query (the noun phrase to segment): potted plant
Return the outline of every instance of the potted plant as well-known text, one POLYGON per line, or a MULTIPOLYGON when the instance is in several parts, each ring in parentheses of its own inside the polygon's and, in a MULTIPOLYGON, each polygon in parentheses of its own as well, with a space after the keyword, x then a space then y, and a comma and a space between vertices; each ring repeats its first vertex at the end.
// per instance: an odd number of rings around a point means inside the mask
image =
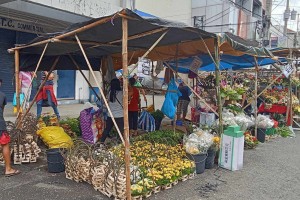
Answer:
POLYGON ((155 130, 159 130, 160 128, 161 123, 163 118, 164 118, 164 116, 163 112, 157 109, 156 111, 151 113, 151 114, 155 120, 155 130))
POLYGON ((207 152, 207 157, 205 163, 205 167, 206 169, 210 169, 213 168, 216 155, 216 153, 219 149, 220 145, 220 138, 219 136, 215 136, 213 139, 213 143, 210 147, 207 152))

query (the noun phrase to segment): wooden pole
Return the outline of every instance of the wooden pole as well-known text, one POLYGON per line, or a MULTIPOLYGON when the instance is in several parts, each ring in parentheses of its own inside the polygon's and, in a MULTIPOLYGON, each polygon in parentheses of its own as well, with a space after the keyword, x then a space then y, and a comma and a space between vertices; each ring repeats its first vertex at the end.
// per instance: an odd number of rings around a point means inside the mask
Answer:
POLYGON ((19 71, 20 66, 19 50, 16 50, 15 53, 15 83, 16 95, 17 111, 19 114, 20 110, 20 88, 19 71))
POLYGON ((84 50, 82 45, 77 35, 75 35, 75 37, 82 52, 87 64, 94 79, 99 90, 105 104, 107 108, 112 120, 119 135, 123 143, 124 145, 125 143, 123 137, 118 126, 112 113, 105 96, 101 87, 100 86, 100 85, 93 70, 91 65, 84 50))
MULTIPOLYGON (((281 74, 277 76, 268 86, 264 88, 262 92, 260 92, 257 96, 257 98, 261 96, 264 92, 274 84, 277 80, 279 78, 283 75, 281 74)), ((249 102, 243 109, 243 110, 251 104, 253 102, 249 102)))
POLYGON ((16 128, 19 129, 23 120, 29 112, 31 109, 36 100, 37 97, 40 91, 41 91, 49 77, 51 73, 54 69, 55 68, 57 63, 58 63, 59 57, 57 57, 54 62, 50 69, 49 73, 47 75, 40 85, 38 90, 32 101, 29 106, 29 108, 28 108, 23 116, 22 115, 20 119, 17 123, 17 124, 16 128))
POLYGON ((154 85, 154 78, 153 80, 154 74, 154 63, 152 60, 152 91, 153 89, 152 94, 152 101, 154 109, 155 112, 155 98, 154 100, 155 97, 154 88, 155 90, 154 85))
MULTIPOLYGON (((41 62, 43 58, 49 43, 46 43, 46 44, 42 53, 37 64, 36 68, 34 72, 34 74, 31 79, 31 81, 29 87, 32 87, 32 84, 35 77, 34 77, 36 74, 41 62)), ((28 97, 29 93, 29 89, 27 93, 28 94, 24 94, 25 96, 24 100, 21 107, 23 108, 25 106, 22 106, 26 103, 25 101, 28 97)))
POLYGON ((258 90, 258 64, 257 59, 258 58, 254 57, 255 61, 255 88, 254 95, 255 105, 254 109, 255 125, 255 136, 257 139, 257 123, 258 123, 257 119, 258 111, 257 104, 258 94, 257 96, 258 90))
POLYGON ((127 200, 131 200, 131 192, 130 171, 130 153, 129 132, 128 111, 128 23, 127 19, 123 18, 122 19, 122 32, 123 30, 122 36, 123 34, 122 41, 122 55, 123 75, 123 99, 124 119, 124 126, 125 146, 125 160, 126 180, 126 192, 127 200))
POLYGON ((70 58, 75 66, 78 71, 79 69, 79 71, 87 83, 94 93, 98 99, 99 100, 101 99, 92 86, 90 82, 84 74, 81 69, 77 63, 71 55, 69 55, 70 58))
POLYGON ((220 81, 221 83, 220 76, 220 69, 219 67, 220 63, 219 46, 219 37, 218 35, 214 42, 215 52, 215 65, 216 83, 216 93, 218 109, 219 119, 219 134, 220 136, 223 132, 223 127, 222 110, 222 103, 220 87, 220 81))
MULTIPOLYGON (((142 59, 146 57, 157 45, 163 38, 168 32, 168 28, 158 39, 149 49, 149 51, 148 49, 141 58, 142 59)), ((128 73, 131 74, 134 69, 138 66, 138 63, 136 63, 132 70, 128 73)))

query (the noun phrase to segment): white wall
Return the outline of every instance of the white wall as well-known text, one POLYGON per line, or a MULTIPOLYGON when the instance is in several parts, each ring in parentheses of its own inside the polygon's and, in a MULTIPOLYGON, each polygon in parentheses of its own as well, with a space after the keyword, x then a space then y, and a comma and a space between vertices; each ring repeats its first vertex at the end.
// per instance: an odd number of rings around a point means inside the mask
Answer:
POLYGON ((158 1, 150 0, 136 0, 136 9, 140 10, 147 13, 157 16, 161 18, 164 18, 169 20, 178 21, 191 25, 192 20, 191 19, 191 0, 162 0, 158 1))
MULTIPOLYGON (((76 76, 75 93, 75 98, 76 100, 85 101, 89 99, 89 88, 88 84, 85 80, 84 78, 79 71, 76 71, 76 76)), ((84 75, 87 77, 88 81, 90 76, 89 74, 89 71, 85 70, 83 71, 84 75)))
POLYGON ((227 25, 228 26, 217 26, 219 25, 232 23, 230 24, 236 24, 237 22, 237 9, 233 6, 227 1, 219 0, 192 0, 192 17, 197 16, 205 16, 204 21, 204 26, 211 26, 209 27, 204 27, 204 30, 209 32, 220 33, 225 32, 229 32, 229 29, 232 28, 237 29, 235 27, 227 25))
POLYGON ((115 12, 119 11, 121 9, 120 4, 120 0, 30 0, 30 1, 42 4, 59 9, 65 10, 74 13, 92 17, 96 18, 99 17, 112 14, 115 12))

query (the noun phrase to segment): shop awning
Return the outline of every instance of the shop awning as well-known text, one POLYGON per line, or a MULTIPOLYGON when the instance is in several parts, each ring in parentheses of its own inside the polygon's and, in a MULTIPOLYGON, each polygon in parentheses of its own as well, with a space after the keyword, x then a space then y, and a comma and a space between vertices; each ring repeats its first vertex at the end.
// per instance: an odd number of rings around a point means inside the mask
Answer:
POLYGON ((170 21, 151 16, 143 17, 129 9, 125 9, 112 15, 90 20, 86 22, 74 24, 62 33, 58 35, 50 34, 46 36, 37 38, 29 44, 25 45, 21 45, 8 51, 20 50, 21 58, 21 70, 34 70, 39 57, 43 50, 45 44, 49 42, 47 50, 41 64, 41 69, 49 69, 56 56, 61 56, 56 69, 76 69, 67 55, 72 55, 81 65, 81 69, 89 69, 83 61, 82 53, 75 39, 75 33, 79 37, 86 52, 91 61, 94 70, 99 70, 100 60, 103 56, 112 55, 115 69, 121 69, 122 35, 122 17, 128 18, 128 48, 130 64, 134 63, 167 31, 165 35, 155 48, 148 54, 148 58, 152 60, 171 60, 175 58, 185 58, 201 54, 205 54, 209 51, 214 52, 214 41, 217 35, 192 27, 190 27, 183 23, 170 21), (207 48, 203 48, 206 44, 207 48))
POLYGON ((300 57, 300 48, 286 48, 281 47, 277 48, 270 49, 270 51, 271 51, 273 55, 280 57, 284 57, 286 58, 290 56, 290 53, 292 53, 292 56, 298 58, 300 57))

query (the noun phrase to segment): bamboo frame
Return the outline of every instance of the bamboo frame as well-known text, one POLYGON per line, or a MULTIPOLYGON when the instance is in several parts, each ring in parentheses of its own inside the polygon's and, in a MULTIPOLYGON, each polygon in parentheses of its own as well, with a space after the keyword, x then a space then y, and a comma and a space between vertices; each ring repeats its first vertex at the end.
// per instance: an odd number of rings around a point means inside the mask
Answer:
POLYGON ((37 97, 40 91, 41 91, 49 77, 52 71, 55 69, 56 65, 57 64, 60 57, 58 56, 55 60, 52 66, 51 67, 49 72, 45 78, 42 82, 37 92, 29 106, 29 107, 26 111, 24 115, 21 116, 20 120, 18 120, 16 128, 19 129, 21 124, 23 120, 29 112, 31 109, 36 100, 37 97))
MULTIPOLYGON (((279 78, 282 76, 282 73, 276 77, 268 86, 264 88, 262 92, 260 92, 257 96, 257 98, 261 96, 264 92, 274 84, 277 80, 279 78)), ((243 106, 243 110, 250 105, 251 105, 251 102, 249 102, 244 108, 243 106)))
POLYGON ((98 88, 102 97, 107 108, 112 120, 123 143, 123 144, 125 143, 122 135, 113 115, 107 101, 102 89, 97 79, 95 74, 89 61, 86 54, 80 41, 77 35, 75 35, 75 37, 81 50, 83 55, 90 70, 98 88))
POLYGON ((17 111, 19 114, 20 110, 20 85, 19 78, 20 60, 19 56, 20 54, 18 49, 16 52, 15 50, 15 83, 16 95, 17 111))
POLYGON ((258 95, 257 97, 258 87, 258 64, 257 59, 258 58, 254 57, 255 63, 255 89, 254 93, 255 97, 254 95, 255 101, 254 113, 255 121, 255 136, 257 139, 257 117, 258 113, 257 102, 258 95))
POLYGON ((122 55, 123 75, 124 75, 123 82, 123 102, 124 122, 124 126, 125 146, 124 154, 125 156, 125 164, 126 184, 126 192, 127 200, 131 200, 131 191, 130 170, 130 150, 129 135, 129 131, 128 110, 128 78, 127 80, 128 72, 128 21, 126 18, 122 18, 122 55))
MULTIPOLYGON (((157 45, 163 38, 167 33, 168 32, 168 28, 158 39, 144 54, 141 58, 142 59, 146 57, 157 45)), ((138 62, 134 65, 133 69, 128 73, 130 74, 132 73, 134 69, 138 66, 138 62)))
MULTIPOLYGON (((34 76, 33 75, 31 79, 30 86, 28 87, 32 87, 32 82, 33 84, 34 77, 35 76, 40 65, 45 53, 49 43, 46 43, 46 44, 40 57, 35 70, 34 72, 34 76)), ((25 103, 26 98, 27 100, 29 93, 29 89, 28 91, 25 95, 25 96, 24 100, 25 99, 22 104, 22 109, 25 103)), ((17 118, 19 117, 20 111, 19 113, 17 118)))
POLYGON ((60 39, 71 36, 75 35, 88 29, 92 28, 96 26, 107 22, 111 20, 111 17, 107 17, 102 19, 101 19, 92 23, 77 29, 66 33, 61 35, 57 36, 56 37, 45 40, 31 44, 28 45, 15 47, 8 50, 9 53, 11 53, 15 51, 15 50, 19 50, 22 49, 39 45, 44 44, 50 42, 55 42, 55 39, 60 39))
POLYGON ((215 38, 215 65, 216 83, 216 93, 218 109, 219 119, 219 134, 220 136, 223 132, 223 125, 222 108, 222 103, 220 85, 220 67, 219 69, 220 62, 219 45, 219 39, 218 35, 216 40, 215 38))

